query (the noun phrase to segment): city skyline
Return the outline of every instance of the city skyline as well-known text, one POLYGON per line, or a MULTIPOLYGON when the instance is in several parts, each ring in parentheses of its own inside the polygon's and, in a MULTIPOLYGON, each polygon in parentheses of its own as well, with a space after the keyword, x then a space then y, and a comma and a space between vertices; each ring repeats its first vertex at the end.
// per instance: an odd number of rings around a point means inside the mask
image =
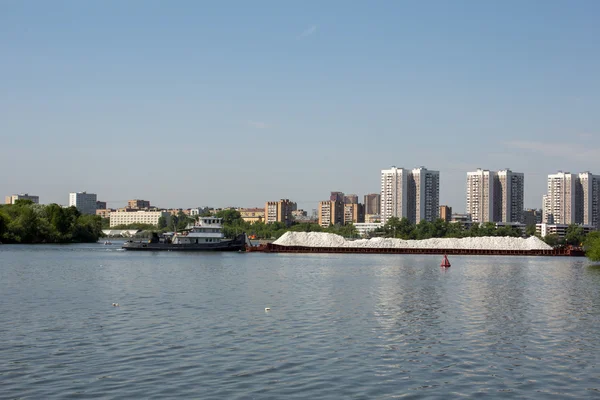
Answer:
MULTIPOLYGON (((513 191, 505 191, 498 177, 507 175, 518 178, 518 193, 517 198, 520 200, 515 203, 508 203, 504 200, 495 205, 496 209, 492 209, 493 203, 488 204, 489 210, 495 217, 491 218, 500 221, 509 222, 509 220, 513 222, 517 220, 514 215, 518 210, 535 209, 543 210, 545 206, 547 190, 540 194, 539 203, 532 206, 527 204, 522 200, 524 197, 523 192, 527 192, 526 188, 530 183, 524 184, 524 174, 520 172, 515 172, 508 168, 500 171, 496 171, 478 168, 476 172, 468 171, 465 174, 466 178, 463 190, 462 188, 464 208, 458 205, 442 201, 441 196, 435 198, 436 202, 431 208, 435 209, 442 205, 447 205, 452 207, 454 213, 459 214, 474 214, 469 212, 469 187, 472 174, 489 173, 492 178, 496 180, 496 190, 502 192, 504 196, 513 191), (513 217, 506 219, 505 213, 513 213, 513 217)), ((328 198, 331 200, 334 196, 340 196, 342 204, 351 195, 356 201, 360 197, 364 196, 365 200, 368 195, 377 195, 381 199, 381 173, 385 170, 380 170, 379 179, 379 192, 372 192, 362 195, 352 194, 348 195, 341 191, 330 191, 329 195, 322 196, 320 201, 293 201, 297 204, 306 204, 310 205, 315 204, 315 207, 297 205, 297 208, 308 211, 318 209, 320 203, 328 198)), ((251 204, 243 204, 234 201, 226 204, 206 204, 197 202, 189 204, 182 205, 177 201, 173 204, 164 205, 157 201, 152 200, 152 204, 158 204, 158 208, 187 209, 201 207, 228 208, 232 207, 239 208, 256 207, 261 205, 251 204)), ((98 201, 107 207, 115 209, 124 207, 123 204, 131 206, 131 202, 140 201, 144 196, 135 196, 127 199, 113 200, 108 200, 98 201)), ((78 192, 68 192, 66 202, 60 202, 46 201, 46 196, 35 193, 36 202, 39 202, 40 196, 42 199, 41 204, 47 204, 54 203, 65 206, 74 205, 73 200, 74 195, 88 193, 85 191, 78 192)), ((440 171, 434 171, 421 167, 413 169, 399 168, 392 166, 392 169, 403 170, 410 176, 411 180, 406 181, 407 186, 411 181, 414 185, 412 174, 422 169, 428 172, 433 172, 436 177, 435 184, 441 186, 443 180, 440 176, 440 171)), ((597 175, 589 171, 585 171, 578 173, 563 172, 563 170, 559 170, 554 174, 546 174, 544 182, 548 182, 549 177, 556 175, 571 175, 576 176, 588 174, 595 179, 589 182, 600 181, 597 175)), ((18 194, 15 192, 5 196, 6 203, 10 197, 14 197, 33 196, 29 194, 35 192, 31 192, 18 194)), ((595 188, 593 194, 600 193, 600 188, 597 193, 595 188)), ((284 198, 284 196, 273 196, 276 198, 284 198)), ((265 204, 264 199, 258 203, 265 204)), ((414 214, 416 210, 409 211, 414 214)), ((418 207, 415 203, 413 208, 418 207)), ((93 196, 98 196, 95 192, 93 196)), ((367 204, 363 201, 363 205, 367 204)))
POLYGON ((0 93, 0 170, 0 189, 6 193, 36 193, 46 202, 66 203, 64 192, 90 190, 112 206, 132 198, 150 198, 157 204, 190 207, 200 205, 260 205, 267 199, 291 198, 303 209, 314 209, 332 189, 361 195, 378 191, 379 171, 392 165, 418 166, 424 164, 440 173, 440 203, 452 205, 456 212, 465 211, 464 173, 483 167, 495 170, 511 169, 525 173, 527 184, 523 206, 539 208, 548 171, 600 171, 600 93, 596 77, 600 64, 598 47, 600 2, 581 0, 576 8, 566 1, 540 3, 504 2, 413 3, 383 2, 377 5, 340 2, 238 4, 234 15, 227 4, 128 2, 76 3, 60 0, 50 3, 7 2, 0 17, 4 35, 0 38, 2 89, 0 93))

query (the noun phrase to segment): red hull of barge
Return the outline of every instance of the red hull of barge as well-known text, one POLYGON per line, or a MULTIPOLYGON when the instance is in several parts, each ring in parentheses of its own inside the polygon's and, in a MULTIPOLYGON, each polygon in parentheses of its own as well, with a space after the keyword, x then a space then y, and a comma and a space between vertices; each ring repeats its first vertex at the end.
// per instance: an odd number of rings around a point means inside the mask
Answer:
POLYGON ((364 254, 407 254, 456 255, 486 255, 505 256, 509 255, 520 256, 585 256, 584 252, 581 248, 571 247, 562 247, 549 250, 510 250, 456 249, 392 248, 357 248, 333 247, 283 246, 270 243, 252 247, 247 247, 246 251, 253 252, 278 253, 341 253, 364 254))

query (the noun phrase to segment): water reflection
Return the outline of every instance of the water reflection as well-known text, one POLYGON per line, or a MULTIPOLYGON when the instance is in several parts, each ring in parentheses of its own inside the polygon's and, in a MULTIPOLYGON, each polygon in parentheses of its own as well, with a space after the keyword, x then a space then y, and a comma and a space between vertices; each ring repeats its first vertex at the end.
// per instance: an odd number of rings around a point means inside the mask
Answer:
POLYGON ((440 257, 397 255, 313 255, 239 254, 215 255, 139 254, 112 252, 98 246, 48 247, 35 247, 31 252, 5 247, 0 258, 0 375, 6 396, 36 398, 65 397, 78 391, 80 397, 316 398, 462 397, 589 398, 600 388, 597 372, 598 351, 597 330, 600 320, 600 267, 589 265, 584 259, 453 256, 451 269, 439 269, 440 257))

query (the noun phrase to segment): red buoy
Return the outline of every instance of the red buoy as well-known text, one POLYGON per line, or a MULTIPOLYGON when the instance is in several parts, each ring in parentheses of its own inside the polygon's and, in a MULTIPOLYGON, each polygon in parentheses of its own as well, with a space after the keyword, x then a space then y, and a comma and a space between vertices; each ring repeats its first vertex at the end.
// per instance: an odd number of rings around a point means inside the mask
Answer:
POLYGON ((444 257, 440 266, 446 268, 450 267, 451 265, 447 257, 447 255, 444 255, 444 257))

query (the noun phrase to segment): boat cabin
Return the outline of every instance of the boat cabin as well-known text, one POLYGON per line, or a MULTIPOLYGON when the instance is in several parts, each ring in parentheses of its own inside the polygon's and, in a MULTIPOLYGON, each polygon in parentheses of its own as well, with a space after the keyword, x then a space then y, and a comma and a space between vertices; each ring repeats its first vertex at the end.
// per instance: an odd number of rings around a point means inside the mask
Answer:
POLYGON ((200 217, 198 221, 193 225, 189 225, 186 230, 175 234, 172 240, 172 244, 203 244, 220 243, 224 237, 222 230, 223 228, 221 218, 209 217, 200 217))

